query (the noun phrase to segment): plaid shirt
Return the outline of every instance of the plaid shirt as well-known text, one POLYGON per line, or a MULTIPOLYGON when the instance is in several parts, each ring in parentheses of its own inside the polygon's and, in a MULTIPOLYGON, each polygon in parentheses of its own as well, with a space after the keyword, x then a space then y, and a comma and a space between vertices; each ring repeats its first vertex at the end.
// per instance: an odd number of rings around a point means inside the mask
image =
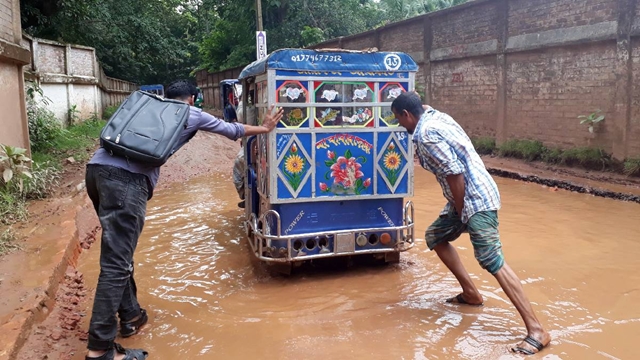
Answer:
POLYGON ((442 188, 444 197, 449 201, 440 214, 445 215, 454 210, 454 198, 446 179, 448 175, 464 174, 465 188, 464 204, 461 219, 465 224, 476 212, 498 210, 501 206, 500 195, 496 183, 488 172, 466 133, 454 119, 448 115, 429 107, 418 122, 413 137, 419 159, 422 167, 436 175, 437 180, 442 188))

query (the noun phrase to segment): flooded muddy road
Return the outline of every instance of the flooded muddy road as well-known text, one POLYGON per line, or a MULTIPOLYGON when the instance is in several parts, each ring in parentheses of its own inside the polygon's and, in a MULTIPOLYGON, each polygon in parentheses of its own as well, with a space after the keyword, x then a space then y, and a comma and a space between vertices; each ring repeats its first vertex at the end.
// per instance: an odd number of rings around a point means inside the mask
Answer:
MULTIPOLYGON (((150 322, 139 335, 121 342, 126 346, 144 347, 155 359, 510 359, 509 347, 523 338, 525 330, 520 318, 494 279, 477 265, 466 233, 455 243, 468 270, 485 297, 484 308, 460 307, 444 303, 444 299, 459 292, 458 284, 433 252, 428 252, 422 238, 425 230, 444 204, 440 189, 431 175, 418 169, 415 196, 418 245, 403 254, 399 265, 302 272, 289 277, 271 275, 253 260, 244 239, 237 197, 229 176, 210 176, 175 185, 157 194, 148 207, 147 222, 135 256, 140 303, 150 312, 150 322)), ((539 317, 554 337, 551 347, 531 359, 636 359, 640 328, 640 276, 639 205, 545 188, 537 185, 496 178, 502 194, 501 231, 507 261, 519 275, 539 317)), ((84 273, 89 293, 95 288, 99 251, 97 246, 81 256, 80 270, 84 273)), ((83 359, 84 349, 78 349, 76 359, 83 359)), ((88 326, 88 315, 83 321, 88 326)))

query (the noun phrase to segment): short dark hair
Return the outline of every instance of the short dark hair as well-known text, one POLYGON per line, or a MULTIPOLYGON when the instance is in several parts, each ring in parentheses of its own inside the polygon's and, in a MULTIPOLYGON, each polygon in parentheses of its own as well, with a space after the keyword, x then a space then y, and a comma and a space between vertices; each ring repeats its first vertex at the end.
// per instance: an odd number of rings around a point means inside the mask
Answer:
POLYGON ((397 112, 400 113, 406 110, 411 114, 417 118, 420 118, 424 112, 424 109, 419 95, 414 92, 404 92, 397 97, 392 103, 391 108, 397 112))
POLYGON ((177 80, 168 85, 165 94, 166 98, 171 99, 178 99, 178 100, 190 98, 192 96, 197 95, 197 87, 190 82, 186 80, 177 80))

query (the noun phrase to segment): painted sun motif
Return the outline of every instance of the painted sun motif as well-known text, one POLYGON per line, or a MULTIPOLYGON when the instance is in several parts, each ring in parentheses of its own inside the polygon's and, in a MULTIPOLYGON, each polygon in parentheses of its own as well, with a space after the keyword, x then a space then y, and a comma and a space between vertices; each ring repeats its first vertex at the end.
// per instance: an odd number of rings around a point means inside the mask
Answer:
POLYGON ((394 151, 390 151, 385 155, 384 160, 384 166, 388 169, 392 170, 396 170, 399 168, 401 161, 400 157, 398 153, 394 151))
POLYGON ((304 161, 300 156, 296 155, 291 155, 286 159, 285 166, 286 171, 292 174, 297 174, 301 173, 304 169, 304 161))

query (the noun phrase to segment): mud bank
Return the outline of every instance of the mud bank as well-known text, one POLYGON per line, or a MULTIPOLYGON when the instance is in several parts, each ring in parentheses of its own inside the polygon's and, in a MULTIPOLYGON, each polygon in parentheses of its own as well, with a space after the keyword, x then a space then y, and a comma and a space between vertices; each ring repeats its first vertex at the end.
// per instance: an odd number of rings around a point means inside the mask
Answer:
POLYGON ((519 173, 493 168, 487 168, 490 174, 501 177, 544 185, 552 188, 556 188, 581 193, 590 194, 596 196, 619 200, 640 203, 640 196, 626 193, 622 193, 575 184, 567 181, 539 177, 535 175, 524 175, 519 173))
POLYGON ((0 359, 14 359, 27 340, 34 325, 46 319, 57 305, 56 293, 58 295, 61 282, 69 268, 75 267, 83 246, 93 238, 98 229, 98 223, 87 216, 92 208, 83 195, 78 193, 73 196, 32 205, 33 220, 19 230, 19 234, 28 239, 23 245, 23 251, 4 257, 0 269, 3 280, 0 286, 2 297, 0 336, 0 359), (34 214, 34 208, 41 207, 40 212, 34 214))

